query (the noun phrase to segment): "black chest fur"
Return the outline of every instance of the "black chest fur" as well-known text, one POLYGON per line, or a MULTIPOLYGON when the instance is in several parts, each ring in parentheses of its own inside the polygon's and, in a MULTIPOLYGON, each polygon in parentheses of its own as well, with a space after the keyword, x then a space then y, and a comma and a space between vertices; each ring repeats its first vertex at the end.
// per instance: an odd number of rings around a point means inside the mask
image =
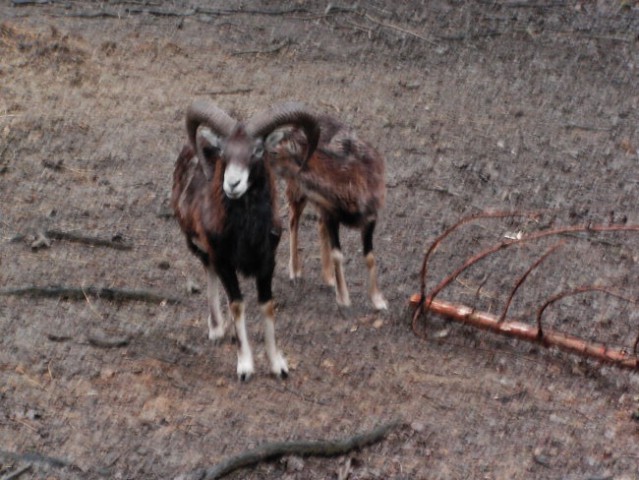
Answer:
POLYGON ((267 189, 251 189, 240 199, 232 200, 225 197, 224 201, 226 212, 225 228, 222 234, 211 239, 218 258, 218 262, 228 263, 236 270, 247 276, 258 276, 269 273, 274 265, 274 253, 279 242, 281 232, 279 226, 275 225, 270 193, 267 189))

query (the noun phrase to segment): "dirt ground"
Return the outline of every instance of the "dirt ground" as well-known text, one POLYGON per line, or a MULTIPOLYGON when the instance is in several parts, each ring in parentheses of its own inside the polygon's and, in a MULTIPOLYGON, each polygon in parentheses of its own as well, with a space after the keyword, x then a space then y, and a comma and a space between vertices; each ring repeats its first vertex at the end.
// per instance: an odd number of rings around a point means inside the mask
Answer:
MULTIPOLYGON (((403 423, 382 442, 339 458, 285 458, 231 474, 234 479, 639 479, 639 375, 479 331, 438 318, 429 318, 426 341, 413 334, 407 300, 418 288, 423 250, 444 228, 463 216, 489 209, 549 210, 540 224, 520 220, 488 221, 462 229, 440 247, 429 270, 430 287, 467 257, 508 234, 560 224, 617 223, 639 224, 639 5, 636 1, 468 0, 335 2, 105 1, 2 2, 0 3, 0 284, 2 288, 57 285, 147 290, 180 299, 179 304, 82 298, 0 297, 0 476, 31 466, 19 478, 77 479, 174 479, 271 440, 342 438, 399 417, 403 423), (337 308, 333 291, 320 282, 316 218, 310 208, 301 225, 306 278, 294 285, 287 280, 288 235, 282 238, 274 282, 278 340, 292 367, 288 381, 269 377, 253 283, 243 281, 257 371, 250 383, 240 385, 235 376, 235 345, 229 340, 215 347, 205 336, 206 295, 187 293, 187 284, 206 286, 202 268, 188 252, 175 220, 167 214, 173 164, 185 139, 183 120, 186 106, 196 97, 207 97, 242 119, 283 100, 297 99, 351 123, 387 156, 388 199, 375 238, 382 287, 391 305, 387 313, 377 314, 370 309, 358 232, 342 231, 352 308, 337 308), (31 245, 45 231, 83 233, 134 246, 129 251, 54 238, 35 250, 31 245)), ((639 241, 637 233, 563 238, 565 244, 534 272, 515 298, 510 314, 532 323, 531 313, 550 295, 577 285, 610 284, 636 299, 639 241)), ((597 294, 572 297, 549 310, 547 324, 592 339, 631 347, 638 332, 639 313, 633 303, 597 294)), ((441 297, 498 312, 515 281, 556 240, 502 252, 461 276, 441 297)))

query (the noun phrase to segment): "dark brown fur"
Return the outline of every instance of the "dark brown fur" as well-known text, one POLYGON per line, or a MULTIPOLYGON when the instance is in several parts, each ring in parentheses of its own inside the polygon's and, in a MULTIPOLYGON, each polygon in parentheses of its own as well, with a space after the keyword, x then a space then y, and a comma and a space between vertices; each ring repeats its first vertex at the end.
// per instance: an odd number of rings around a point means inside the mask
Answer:
POLYGON ((332 117, 325 115, 318 117, 321 130, 318 148, 303 167, 302 165, 305 152, 305 138, 301 130, 297 129, 292 130, 286 140, 279 145, 272 158, 276 171, 288 180, 287 188, 289 201, 298 202, 308 198, 321 209, 325 210, 338 219, 340 223, 354 227, 361 227, 366 223, 376 220, 378 211, 384 206, 386 194, 385 179, 385 161, 379 152, 367 143, 359 139, 353 130, 332 117))
POLYGON ((317 118, 321 131, 318 146, 312 156, 306 160, 306 145, 303 131, 294 128, 275 134, 267 141, 268 158, 278 173, 288 181, 286 192, 290 210, 289 227, 291 234, 291 258, 289 266, 291 278, 297 278, 301 271, 297 248, 299 219, 308 200, 316 206, 320 214, 320 239, 322 250, 322 267, 324 279, 330 284, 335 282, 338 304, 349 305, 350 301, 342 270, 341 249, 339 238, 339 224, 361 229, 363 250, 369 272, 370 294, 377 309, 386 308, 386 302, 377 286, 375 261, 373 255, 373 235, 379 210, 384 206, 386 194, 385 179, 385 162, 383 156, 367 142, 362 141, 350 127, 329 116, 324 115, 317 118))

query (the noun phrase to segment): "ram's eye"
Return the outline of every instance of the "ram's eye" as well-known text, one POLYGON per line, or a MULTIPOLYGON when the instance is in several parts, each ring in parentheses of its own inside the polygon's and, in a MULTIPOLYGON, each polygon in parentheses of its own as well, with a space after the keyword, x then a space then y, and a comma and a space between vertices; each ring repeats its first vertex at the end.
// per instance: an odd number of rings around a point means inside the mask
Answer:
POLYGON ((260 144, 255 147, 253 152, 253 156, 259 159, 264 155, 264 148, 263 144, 260 144))
POLYGON ((209 144, 209 145, 204 146, 202 150, 206 158, 210 158, 218 156, 220 152, 219 148, 213 146, 209 144))

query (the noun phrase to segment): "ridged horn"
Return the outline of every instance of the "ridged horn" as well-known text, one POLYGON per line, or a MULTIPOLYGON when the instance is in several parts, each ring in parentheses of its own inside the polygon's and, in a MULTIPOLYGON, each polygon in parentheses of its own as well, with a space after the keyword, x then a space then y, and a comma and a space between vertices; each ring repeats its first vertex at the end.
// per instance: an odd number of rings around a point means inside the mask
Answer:
POLYGON ((291 124, 300 126, 303 130, 307 139, 308 145, 308 152, 303 164, 305 164, 314 152, 319 142, 320 128, 316 118, 302 103, 294 102, 286 102, 256 115, 247 122, 246 129, 248 134, 254 137, 262 137, 266 136, 276 129, 282 126, 291 124))
POLYGON ((200 125, 205 125, 213 131, 217 135, 224 137, 228 137, 238 122, 230 116, 224 111, 208 100, 201 100, 196 100, 189 106, 186 116, 186 128, 191 146, 196 149, 196 138, 197 130, 200 125))

